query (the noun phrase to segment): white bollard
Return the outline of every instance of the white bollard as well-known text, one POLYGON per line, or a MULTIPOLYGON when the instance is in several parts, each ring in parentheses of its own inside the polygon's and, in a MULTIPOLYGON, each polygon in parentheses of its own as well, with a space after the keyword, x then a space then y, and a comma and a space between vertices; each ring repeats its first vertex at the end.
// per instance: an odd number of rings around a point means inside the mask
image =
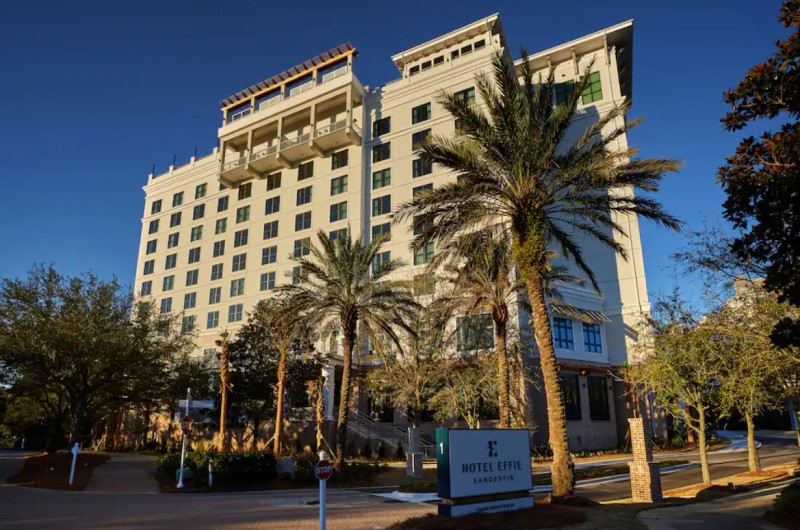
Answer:
POLYGON ((213 485, 213 457, 210 456, 208 462, 208 485, 210 489, 213 485))
POLYGON ((76 442, 71 450, 72 455, 72 459, 70 475, 69 480, 69 486, 73 485, 76 462, 77 456, 80 452, 80 448, 78 443, 76 442))

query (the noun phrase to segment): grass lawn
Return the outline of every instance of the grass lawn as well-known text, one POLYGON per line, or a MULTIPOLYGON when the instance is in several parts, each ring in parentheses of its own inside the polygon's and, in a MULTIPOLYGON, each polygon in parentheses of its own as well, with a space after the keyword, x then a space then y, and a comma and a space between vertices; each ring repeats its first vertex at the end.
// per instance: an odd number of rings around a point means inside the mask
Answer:
POLYGON ((16 474, 7 479, 8 483, 31 487, 66 490, 83 490, 87 486, 95 468, 106 462, 111 457, 104 455, 100 455, 88 452, 79 454, 77 458, 73 486, 68 486, 72 457, 71 453, 59 452, 49 454, 45 453, 26 457, 22 469, 16 474))

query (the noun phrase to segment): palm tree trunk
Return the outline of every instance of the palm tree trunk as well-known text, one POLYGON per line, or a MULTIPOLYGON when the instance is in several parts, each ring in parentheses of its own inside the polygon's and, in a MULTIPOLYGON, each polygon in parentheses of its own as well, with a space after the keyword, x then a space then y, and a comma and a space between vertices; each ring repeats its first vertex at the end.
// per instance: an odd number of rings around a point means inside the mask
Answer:
POLYGON ((317 380, 315 383, 316 399, 315 407, 316 417, 316 450, 318 451, 322 450, 323 436, 324 410, 324 405, 323 384, 321 380, 317 380))
POLYGON ((281 438, 283 423, 283 414, 284 398, 287 368, 287 353, 285 347, 281 347, 279 353, 279 360, 277 374, 276 418, 275 425, 275 433, 273 443, 273 453, 277 458, 280 454, 281 446, 281 438))
POLYGON ((334 465, 337 470, 341 470, 345 464, 346 441, 348 424, 349 405, 351 394, 351 387, 352 352, 355 343, 356 327, 356 322, 350 324, 345 324, 343 343, 343 372, 341 384, 340 400, 338 414, 336 449, 336 454, 334 465))
POLYGON ((222 343, 222 349, 220 355, 220 384, 221 388, 220 411, 220 425, 218 447, 219 452, 224 452, 228 449, 226 428, 227 416, 228 387, 229 361, 228 346, 227 341, 222 343))
POLYGON ((760 460, 759 459, 754 432, 755 428, 752 413, 746 413, 745 416, 747 427, 748 458, 749 471, 754 472, 761 470, 760 460))
POLYGON ((711 482, 707 451, 706 432, 705 409, 703 406, 695 408, 698 414, 698 446, 700 458, 702 478, 704 484, 711 484, 711 482))
POLYGON ((496 347, 499 393, 499 406, 500 428, 506 429, 510 427, 510 416, 509 385, 508 370, 506 354, 506 348, 507 332, 506 321, 501 318, 495 318, 496 342, 496 347))

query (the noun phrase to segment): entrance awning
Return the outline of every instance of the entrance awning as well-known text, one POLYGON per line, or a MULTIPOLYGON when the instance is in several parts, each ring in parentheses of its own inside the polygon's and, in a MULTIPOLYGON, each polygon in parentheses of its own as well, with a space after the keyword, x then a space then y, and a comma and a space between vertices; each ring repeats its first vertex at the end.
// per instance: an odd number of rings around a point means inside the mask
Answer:
POLYGON ((599 323, 602 322, 611 322, 611 320, 601 312, 577 307, 559 300, 550 300, 550 306, 553 312, 565 317, 582 321, 599 323))

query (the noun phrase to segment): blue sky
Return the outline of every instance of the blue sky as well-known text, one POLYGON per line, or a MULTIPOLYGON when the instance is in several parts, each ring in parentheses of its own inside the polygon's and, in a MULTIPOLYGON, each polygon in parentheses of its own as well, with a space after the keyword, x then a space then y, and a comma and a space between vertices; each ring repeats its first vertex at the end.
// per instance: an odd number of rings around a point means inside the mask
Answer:
MULTIPOLYGON (((659 198, 671 212, 693 227, 719 222, 723 195, 715 181, 716 169, 734 149, 740 135, 723 132, 719 120, 726 110, 721 93, 737 84, 749 67, 770 55, 775 40, 785 36, 777 21, 780 4, 778 0, 562 2, 403 1, 401 10, 383 10, 383 2, 301 2, 181 0, 137 2, 5 2, 0 21, 0 145, 4 154, 1 174, 6 194, 0 214, 0 277, 22 276, 35 262, 54 262, 63 273, 76 274, 88 270, 129 283, 133 281, 143 207, 143 186, 154 163, 159 174, 176 158, 181 165, 196 151, 204 155, 215 145, 220 116, 218 100, 348 40, 360 50, 355 72, 364 84, 378 86, 398 76, 389 56, 498 10, 515 57, 523 44, 533 53, 633 17, 634 21, 634 115, 646 120, 628 139, 646 156, 666 156, 684 160, 682 172, 668 177, 659 198)), ((670 270, 670 254, 683 243, 681 237, 645 223, 642 234, 650 296, 670 291, 676 282, 670 270)))

